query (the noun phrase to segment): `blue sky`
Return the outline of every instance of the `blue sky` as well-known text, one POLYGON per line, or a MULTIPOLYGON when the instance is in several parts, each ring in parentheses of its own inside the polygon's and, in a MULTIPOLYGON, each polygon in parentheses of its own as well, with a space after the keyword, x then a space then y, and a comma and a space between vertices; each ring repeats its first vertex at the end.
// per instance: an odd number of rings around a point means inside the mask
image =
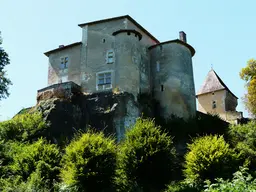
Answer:
POLYGON ((69 44, 74 42, 81 41, 81 28, 76 24, 112 17, 129 14, 133 18, 157 38, 161 41, 169 40, 178 38, 178 32, 182 30, 186 32, 188 43, 195 47, 196 53, 193 59, 193 64, 195 84, 197 91, 203 82, 212 64, 214 69, 230 89, 239 99, 238 111, 243 111, 245 116, 248 116, 241 99, 245 92, 244 83, 239 77, 239 72, 250 58, 256 58, 255 43, 256 45, 256 36, 255 13, 256 1, 252 0, 246 0, 242 1, 236 0, 216 0, 212 1, 194 0, 161 0, 157 1, 149 0, 96 0, 92 1, 86 0, 74 0, 70 1, 58 0, 43 0, 39 1, 31 0, 0 0, 0 30, 2 33, 3 43, 2 45, 10 57, 11 63, 6 69, 13 84, 10 88, 10 98, 0 101, 0 120, 5 120, 10 118, 16 113, 24 107, 32 106, 36 104, 36 96, 37 90, 47 85, 47 71, 48 59, 43 53, 49 50, 56 48, 61 44, 69 44))

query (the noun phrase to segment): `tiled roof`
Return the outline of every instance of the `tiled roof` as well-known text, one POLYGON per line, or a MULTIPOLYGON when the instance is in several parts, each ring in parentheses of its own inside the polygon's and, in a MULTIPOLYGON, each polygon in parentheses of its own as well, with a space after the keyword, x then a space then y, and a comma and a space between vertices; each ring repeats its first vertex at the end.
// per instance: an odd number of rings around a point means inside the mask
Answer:
POLYGON ((224 90, 224 89, 230 92, 233 96, 237 98, 229 89, 217 74, 213 69, 209 71, 205 80, 203 84, 197 93, 197 96, 200 95, 220 90, 224 90))

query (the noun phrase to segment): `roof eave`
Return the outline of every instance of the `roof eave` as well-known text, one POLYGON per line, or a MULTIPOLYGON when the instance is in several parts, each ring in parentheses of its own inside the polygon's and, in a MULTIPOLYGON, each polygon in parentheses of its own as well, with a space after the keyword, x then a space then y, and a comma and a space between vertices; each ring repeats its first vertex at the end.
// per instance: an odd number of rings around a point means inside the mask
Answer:
POLYGON ((149 32, 136 21, 130 16, 128 15, 123 15, 123 16, 108 18, 109 19, 104 19, 90 22, 79 24, 78 25, 79 27, 83 27, 87 25, 95 24, 99 23, 104 22, 115 20, 127 18, 128 19, 132 22, 146 34, 151 38, 157 43, 160 43, 160 41, 149 32))
POLYGON ((83 42, 77 42, 70 44, 63 47, 61 47, 48 51, 44 53, 48 58, 49 56, 49 55, 55 52, 64 50, 64 49, 79 45, 83 44, 81 43, 83 42))
POLYGON ((170 43, 177 43, 181 44, 185 46, 190 50, 192 58, 195 54, 195 49, 189 44, 184 42, 179 39, 173 39, 175 40, 171 40, 159 43, 155 45, 150 46, 148 49, 151 49, 157 46, 170 43))

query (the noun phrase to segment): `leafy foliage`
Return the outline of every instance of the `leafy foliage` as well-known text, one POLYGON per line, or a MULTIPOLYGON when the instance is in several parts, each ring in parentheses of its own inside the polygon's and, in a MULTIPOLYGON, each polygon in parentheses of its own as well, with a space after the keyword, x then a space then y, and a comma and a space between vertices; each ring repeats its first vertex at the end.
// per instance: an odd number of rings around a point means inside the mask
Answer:
POLYGON ((231 176, 238 166, 239 160, 239 156, 231 149, 222 136, 203 136, 205 137, 196 138, 193 143, 188 145, 189 152, 185 156, 185 168, 184 173, 187 180, 193 183, 201 183, 205 180, 213 181, 216 177, 221 177, 225 179, 231 176))
POLYGON ((113 187, 113 180, 115 175, 116 165, 116 147, 114 141, 110 138, 105 138, 103 133, 93 133, 89 132, 81 135, 72 141, 66 148, 66 153, 63 158, 63 168, 61 171, 61 176, 65 184, 71 186, 75 186, 81 191, 88 191, 89 189, 93 189, 93 191, 106 191, 113 187))
POLYGON ((182 118, 173 115, 171 116, 166 120, 162 118, 158 117, 156 119, 156 123, 162 127, 169 135, 174 136, 174 142, 180 142, 180 140, 190 140, 191 137, 195 137, 200 136, 215 134, 222 135, 226 135, 228 131, 229 124, 221 119, 218 115, 206 114, 205 114, 198 112, 195 117, 185 120, 182 118))
POLYGON ((29 141, 34 140, 42 136, 43 136, 43 132, 47 129, 48 125, 47 124, 43 119, 41 114, 39 113, 34 113, 32 114, 23 114, 15 116, 13 119, 7 121, 1 122, 0 123, 0 140, 4 140, 9 141, 7 140, 24 141, 29 141))
POLYGON ((176 164, 176 154, 175 150, 173 146, 172 138, 168 136, 160 130, 160 127, 155 126, 154 121, 146 119, 138 119, 135 125, 126 133, 126 137, 124 141, 120 144, 119 163, 118 176, 117 183, 121 186, 121 191, 133 191, 137 188, 141 188, 145 191, 150 191, 153 189, 157 191, 163 189, 166 184, 170 181, 173 176, 176 164))
POLYGON ((23 185, 28 184, 32 187, 38 186, 39 184, 44 186, 46 188, 51 188, 54 182, 58 180, 59 168, 60 170, 59 164, 61 157, 59 150, 56 145, 47 143, 47 141, 43 139, 39 139, 38 141, 32 144, 13 143, 9 144, 12 152, 9 152, 9 155, 12 159, 8 166, 8 173, 6 178, 1 180, 2 183, 5 184, 7 183, 9 185, 1 185, 4 187, 0 190, 6 190, 8 186, 19 185, 17 184, 23 185))
POLYGON ((256 60, 254 59, 250 59, 247 63, 246 67, 242 68, 241 72, 240 70, 240 75, 241 79, 245 80, 247 89, 247 93, 245 96, 245 102, 247 109, 253 114, 251 115, 256 115, 256 60))
POLYGON ((205 192, 251 192, 256 191, 256 180, 252 178, 252 176, 251 175, 247 173, 247 169, 243 168, 241 170, 236 172, 234 175, 233 179, 231 181, 227 180, 226 181, 220 178, 215 180, 218 182, 213 184, 211 182, 207 181, 207 189, 205 189, 205 192))
POLYGON ((6 71, 4 69, 6 65, 10 64, 9 56, 8 55, 3 48, 2 46, 1 48, 2 40, 0 35, 0 100, 9 96, 8 86, 12 84, 10 80, 6 76, 6 71))
POLYGON ((167 189, 163 192, 197 192, 201 190, 195 186, 189 184, 185 182, 178 182, 176 183, 171 183, 171 184, 167 186, 167 189))
POLYGON ((250 173, 256 176, 256 172, 255 174, 256 168, 256 121, 252 121, 248 123, 243 125, 234 125, 230 126, 229 134, 229 138, 230 142, 235 149, 242 154, 241 155, 241 156, 248 165, 250 173))

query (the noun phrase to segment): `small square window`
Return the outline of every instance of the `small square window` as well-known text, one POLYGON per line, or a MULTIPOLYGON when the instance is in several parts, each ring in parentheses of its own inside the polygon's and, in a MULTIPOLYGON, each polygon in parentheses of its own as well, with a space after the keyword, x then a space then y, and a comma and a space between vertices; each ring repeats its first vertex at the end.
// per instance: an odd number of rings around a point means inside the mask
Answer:
POLYGON ((107 59, 106 57, 107 63, 107 64, 111 64, 114 63, 114 52, 112 51, 108 51, 107 54, 107 59))
POLYGON ((68 59, 69 61, 68 57, 63 57, 59 60, 61 60, 60 67, 60 69, 67 69, 68 67, 68 59))
POLYGON ((212 109, 214 109, 218 106, 216 106, 216 101, 212 101, 212 109))

